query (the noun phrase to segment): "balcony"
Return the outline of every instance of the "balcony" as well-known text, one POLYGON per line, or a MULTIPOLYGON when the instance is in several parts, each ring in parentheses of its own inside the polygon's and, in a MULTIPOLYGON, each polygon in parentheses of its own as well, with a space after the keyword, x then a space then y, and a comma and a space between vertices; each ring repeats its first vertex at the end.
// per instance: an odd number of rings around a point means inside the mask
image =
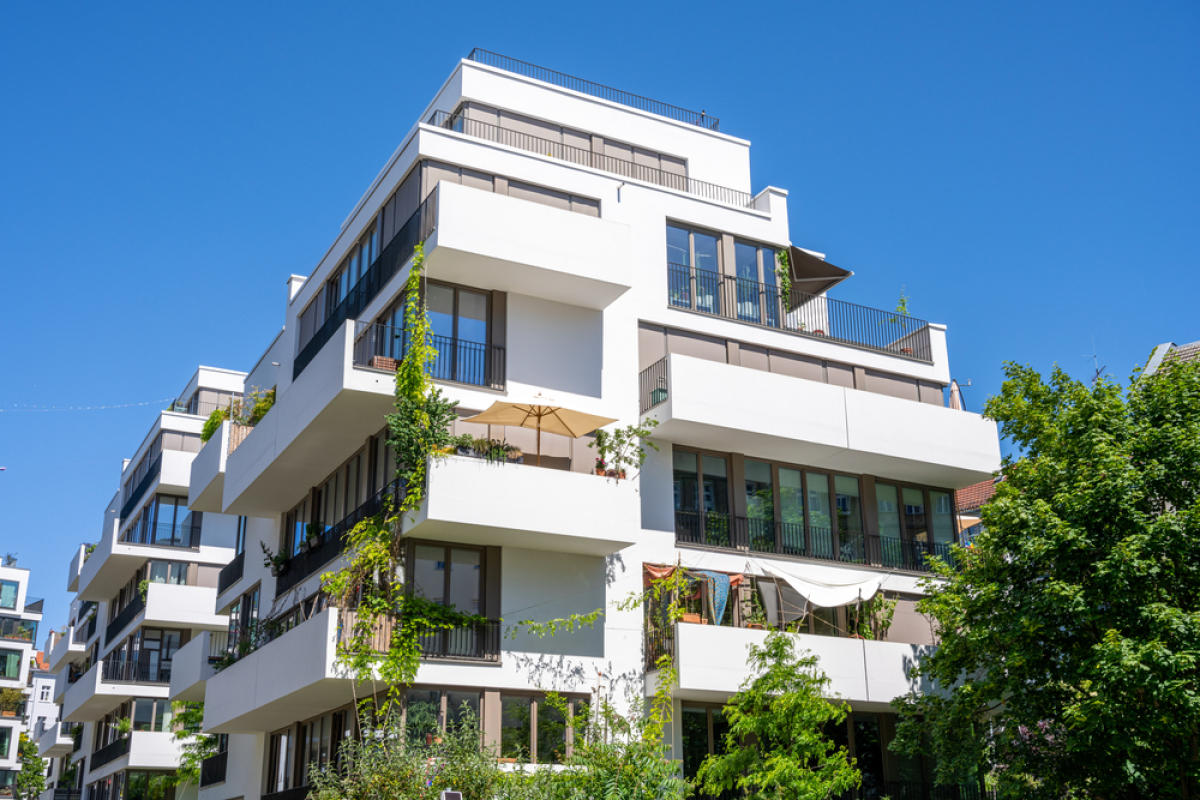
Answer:
MULTIPOLYGON (((429 374, 434 381, 455 383, 503 391, 505 387, 505 348, 443 336, 431 335, 428 341, 437 354, 429 369, 429 374)), ((353 358, 353 366, 395 371, 399 362, 407 355, 410 344, 402 327, 374 324, 359 321, 355 326, 353 358)))
POLYGON ((123 538, 117 541, 115 527, 103 536, 82 567, 78 591, 81 599, 93 601, 109 601, 134 575, 139 568, 149 559, 192 562, 201 564, 223 566, 231 554, 229 548, 201 547, 199 514, 192 514, 194 525, 162 525, 152 529, 143 530, 135 523, 121 533, 123 538))
POLYGON ((881 536, 874 534, 840 532, 809 526, 803 523, 741 517, 724 514, 675 511, 676 541, 679 546, 713 547, 767 555, 781 555, 893 570, 916 572, 930 572, 929 558, 936 557, 953 565, 952 544, 881 536))
POLYGON ((688 177, 684 174, 667 171, 601 153, 590 149, 571 146, 558 141, 542 138, 468 117, 461 112, 436 111, 428 120, 427 124, 484 140, 629 178, 654 185, 662 186, 717 202, 742 208, 754 207, 754 197, 751 193, 688 177))
POLYGON ((217 596, 219 596, 225 592, 235 584, 243 577, 245 560, 245 551, 237 554, 231 562, 221 569, 218 578, 217 596))
POLYGON ((298 353, 292 368, 296 380, 346 321, 359 318, 394 278, 401 275, 417 244, 424 242, 427 273, 442 280, 488 289, 511 292, 601 311, 632 287, 628 226, 443 181, 396 234, 355 286, 298 353))
POLYGON ((868 350, 931 364, 934 356, 931 344, 929 323, 915 318, 803 292, 793 286, 788 297, 784 298, 778 286, 679 264, 668 264, 668 301, 671 308, 681 309, 781 331, 825 342, 868 350))
POLYGON ((872 475, 955 490, 989 478, 1000 463, 999 442, 996 425, 977 414, 885 395, 681 355, 673 354, 648 369, 642 380, 643 403, 656 402, 643 416, 659 420, 654 439, 723 452, 733 452, 831 470, 872 475))
POLYGON ((161 452, 150 465, 146 475, 139 481, 122 505, 120 516, 121 521, 127 519, 145 495, 150 486, 158 479, 161 471, 163 457, 161 452))
POLYGON ((101 719, 121 702, 136 697, 167 699, 171 668, 170 664, 157 668, 111 659, 107 659, 91 667, 87 672, 68 684, 62 702, 62 716, 74 722, 93 722, 101 719))
POLYGON ((598 556, 610 555, 635 543, 640 526, 640 499, 634 484, 592 475, 511 463, 492 464, 480 459, 453 456, 432 462, 425 501, 404 524, 405 535, 456 543, 513 547, 598 556))
POLYGON ((225 782, 228 758, 228 750, 204 759, 201 764, 199 785, 201 789, 225 782))
POLYGON ((317 545, 295 555, 285 563, 282 570, 276 579, 276 597, 283 595, 340 556, 346 545, 345 536, 362 520, 377 514, 382 510, 386 497, 395 496, 400 489, 401 484, 394 482, 370 498, 341 521, 319 533, 317 545))
POLYGON ((173 732, 133 731, 129 736, 116 741, 90 754, 88 766, 89 770, 88 779, 99 779, 118 771, 126 769, 149 770, 168 770, 173 772, 178 766, 181 753, 179 742, 174 737, 173 732))
MULTIPOLYGON (((348 613, 329 607, 268 642, 263 643, 237 661, 206 680, 204 729, 211 733, 247 733, 276 729, 301 717, 324 713, 348 702, 350 695, 345 670, 336 663, 338 647, 352 623, 348 613)), ((442 681, 478 686, 494 673, 478 674, 472 670, 493 670, 500 660, 500 622, 492 621, 473 630, 459 630, 432 637, 422 643, 423 659, 436 660, 435 664, 422 666, 421 682, 442 681), (444 671, 435 676, 423 672, 431 666, 444 671)), ((380 648, 390 641, 390 632, 381 627, 375 641, 380 648)))
POLYGON ((79 579, 85 563, 88 557, 88 545, 81 543, 73 554, 69 567, 68 582, 68 592, 77 592, 79 579))
POLYGON ((86 622, 85 627, 81 628, 73 626, 69 627, 65 635, 59 637, 49 654, 48 667, 51 672, 58 672, 68 660, 72 660, 82 655, 86 649, 86 622))
POLYGON ((37 622, 32 620, 26 620, 4 617, 0 617, 0 641, 19 642, 32 644, 36 641, 37 622))
POLYGON ((212 587, 151 583, 147 587, 145 601, 137 597, 110 622, 106 630, 105 647, 114 642, 131 627, 141 624, 166 626, 194 630, 225 630, 228 624, 227 617, 213 613, 216 602, 216 589, 212 587))
POLYGON ((177 652, 172 661, 169 698, 173 701, 186 702, 202 702, 205 698, 206 682, 216 674, 216 664, 224 658, 229 651, 228 642, 228 631, 206 631, 194 638, 177 652))
MULTIPOLYGON (((932 689, 925 679, 910 679, 909 670, 935 649, 928 646, 891 642, 802 634, 787 634, 796 638, 796 651, 807 650, 818 657, 820 667, 832 681, 826 689, 828 696, 847 700, 858 710, 888 711, 890 701, 913 690, 928 692, 932 689)), ((679 679, 673 694, 682 699, 722 703, 738 691, 745 679, 749 646, 763 644, 768 631, 743 628, 680 622, 674 626, 673 639, 665 644, 675 651, 679 679)), ((646 694, 652 694, 658 683, 652 672, 646 679, 646 694)))
POLYGON ((39 758, 55 758, 68 755, 73 751, 74 742, 71 732, 74 723, 59 723, 41 724, 34 730, 34 737, 37 742, 39 758))

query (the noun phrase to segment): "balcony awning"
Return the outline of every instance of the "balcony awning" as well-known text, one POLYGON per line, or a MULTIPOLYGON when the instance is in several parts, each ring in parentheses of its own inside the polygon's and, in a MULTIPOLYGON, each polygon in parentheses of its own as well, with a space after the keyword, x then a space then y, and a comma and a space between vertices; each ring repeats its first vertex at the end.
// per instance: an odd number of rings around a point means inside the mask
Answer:
POLYGON ((861 601, 866 602, 872 598, 880 591, 882 583, 887 579, 888 574, 881 574, 866 580, 840 584, 822 582, 809 577, 802 577, 797 573, 764 563, 762 566, 767 573, 782 580, 815 607, 822 608, 840 607, 861 601))
POLYGON ((799 291, 813 295, 821 294, 852 275, 852 271, 839 268, 803 249, 793 246, 789 247, 789 261, 793 286, 799 291))

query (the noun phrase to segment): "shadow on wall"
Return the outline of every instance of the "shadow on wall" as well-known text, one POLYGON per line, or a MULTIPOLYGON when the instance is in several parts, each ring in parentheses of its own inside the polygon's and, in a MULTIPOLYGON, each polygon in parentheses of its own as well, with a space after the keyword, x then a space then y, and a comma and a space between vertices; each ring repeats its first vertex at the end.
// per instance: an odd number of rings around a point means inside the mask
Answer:
POLYGON ((507 348, 507 377, 509 381, 545 388, 548 393, 556 391, 599 398, 601 394, 601 377, 603 361, 603 335, 602 312, 514 294, 508 299, 507 348))
MULTIPOLYGON (((506 636, 511 635, 512 625, 524 620, 539 622, 588 614, 605 607, 608 565, 604 557, 514 549, 511 555, 506 548, 503 565, 501 617, 505 620, 506 636)), ((603 657, 606 616, 602 615, 592 627, 540 637, 523 631, 505 640, 504 648, 521 653, 555 656, 603 657)))

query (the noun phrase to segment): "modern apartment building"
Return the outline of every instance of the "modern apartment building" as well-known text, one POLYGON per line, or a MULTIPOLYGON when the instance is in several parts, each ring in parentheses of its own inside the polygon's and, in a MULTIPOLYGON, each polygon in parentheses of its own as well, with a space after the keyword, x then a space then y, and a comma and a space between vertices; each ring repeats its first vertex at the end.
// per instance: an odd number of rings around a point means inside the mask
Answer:
POLYGON ((28 596, 29 571, 12 565, 12 559, 6 556, 0 562, 0 795, 10 794, 17 774, 21 769, 19 747, 20 736, 30 731, 31 689, 36 668, 36 641, 38 624, 42 616, 42 599, 28 596))
MULTIPOLYGON (((190 513, 246 520, 205 619, 228 619, 228 626, 197 625, 174 659, 166 697, 205 701, 204 730, 222 736, 223 751, 203 765, 201 800, 303 799, 311 771, 333 759, 363 692, 335 662, 345 616, 320 593, 321 574, 343 563, 344 533, 377 510, 395 475, 383 420, 392 409, 394 364, 403 357, 402 292, 416 244, 425 243, 425 296, 438 353, 432 377, 459 406, 455 431, 507 442, 521 452, 498 464, 459 454, 434 462, 423 507, 403 525, 409 544, 406 580, 427 597, 485 617, 488 624, 429 638, 415 686, 406 691, 410 725, 442 725, 467 703, 502 757, 552 762, 570 750, 572 738, 543 695, 551 690, 583 703, 599 692, 634 710, 658 685, 654 657, 670 652, 678 667, 670 747, 689 775, 719 742, 722 704, 746 678, 746 648, 781 626, 819 657, 835 695, 849 700, 855 712, 839 735, 865 770, 864 795, 881 796, 889 785, 931 781, 931 764, 899 759, 886 749, 895 728, 889 701, 914 687, 907 671, 935 642, 929 623, 914 610, 928 554, 945 554, 958 535, 954 491, 990 478, 1000 461, 996 427, 976 414, 946 407, 950 371, 946 326, 853 303, 852 273, 793 243, 785 190, 751 180, 749 142, 722 130, 716 118, 476 50, 452 69, 308 275, 288 278, 281 330, 244 383, 277 390, 275 406, 252 429, 227 421, 190 462, 190 513), (640 473, 623 480, 596 474, 589 440, 465 421, 498 401, 541 402, 630 423, 654 419, 656 445, 640 473), (614 605, 678 564, 698 586, 684 623, 665 627, 656 609, 621 611, 614 605), (606 612, 594 629, 540 639, 512 626, 597 610, 606 612), (881 592, 898 603, 891 628, 864 639, 857 605, 881 592), (262 562, 261 546, 288 559, 273 572, 262 562)), ((122 698, 67 702, 67 719, 103 720, 122 698)), ((128 565, 98 588, 80 596, 102 602, 133 579, 128 565)))
MULTIPOLYGON (((200 367, 173 408, 160 412, 132 457, 123 463, 117 491, 105 511, 99 540, 80 545, 70 561, 67 588, 74 596, 67 625, 48 640, 48 668, 56 675, 52 700, 60 706, 59 724, 46 726, 38 740, 40 755, 58 760, 53 769, 53 799, 68 800, 75 789, 91 800, 160 800, 165 791, 163 776, 178 768, 179 752, 168 689, 177 652, 200 634, 227 628, 227 619, 215 611, 218 574, 233 556, 237 537, 244 524, 235 517, 191 511, 187 504, 192 463, 200 449, 202 427, 210 412, 243 395, 245 373, 200 367)), ((176 792, 176 797, 194 796, 197 788, 176 792)))

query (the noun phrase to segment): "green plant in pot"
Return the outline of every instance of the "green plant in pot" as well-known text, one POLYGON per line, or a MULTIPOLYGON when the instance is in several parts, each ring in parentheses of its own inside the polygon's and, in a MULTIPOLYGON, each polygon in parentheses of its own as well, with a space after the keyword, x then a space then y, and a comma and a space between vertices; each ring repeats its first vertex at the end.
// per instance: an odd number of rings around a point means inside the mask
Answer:
POLYGON ((128 738, 132 731, 132 721, 130 717, 125 717, 118 720, 116 724, 116 732, 123 738, 128 738))
POLYGON ((653 429, 659 425, 658 421, 652 419, 639 424, 616 428, 611 431, 600 429, 596 431, 594 440, 588 444, 588 448, 593 448, 598 452, 597 469, 603 464, 606 469, 605 475, 618 479, 627 478, 627 469, 640 469, 644 463, 647 453, 645 448, 649 447, 658 452, 659 446, 647 440, 653 429))
POLYGON ((260 542, 260 547, 264 555, 264 566, 271 570, 272 577, 278 577, 287 563, 286 557, 281 553, 274 553, 267 547, 265 543, 260 542))

